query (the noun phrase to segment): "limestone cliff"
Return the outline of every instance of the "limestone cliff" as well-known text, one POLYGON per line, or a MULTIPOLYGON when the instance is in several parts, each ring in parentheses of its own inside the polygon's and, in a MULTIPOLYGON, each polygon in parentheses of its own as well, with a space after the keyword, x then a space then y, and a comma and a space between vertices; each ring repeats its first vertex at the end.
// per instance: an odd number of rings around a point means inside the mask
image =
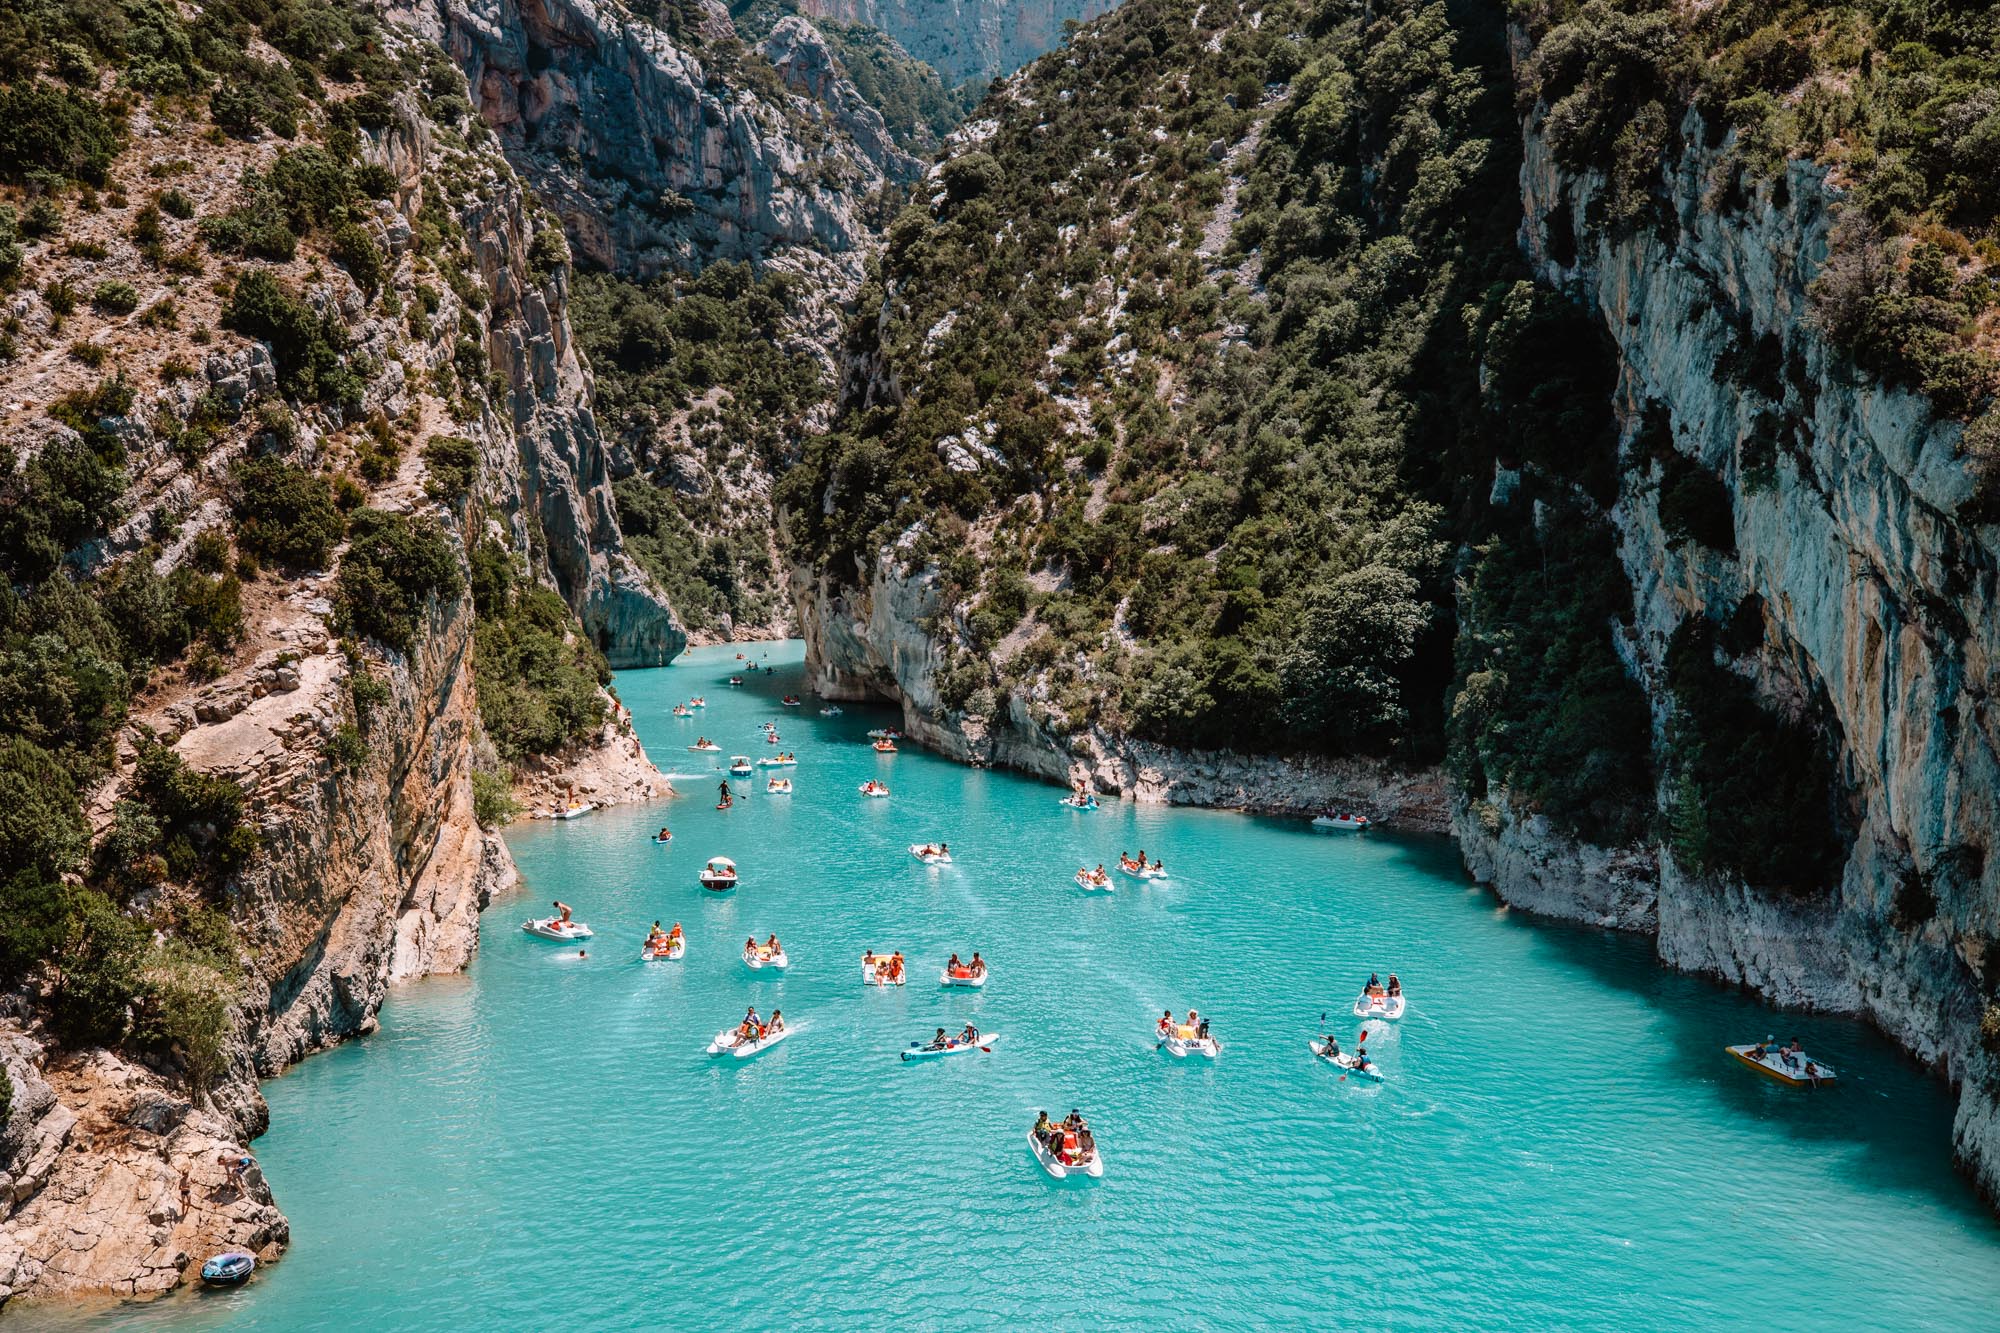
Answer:
POLYGON ((519 4, 513 0, 423 0, 391 9, 392 16, 447 47, 469 79, 477 109, 540 196, 559 211, 577 252, 602 267, 640 274, 699 267, 716 259, 765 259, 792 246, 852 257, 871 236, 863 205, 885 180, 912 177, 918 165, 892 144, 880 116, 852 90, 808 24, 781 25, 760 52, 744 54, 722 5, 707 4, 701 25, 675 35, 616 6, 569 0, 519 4), (761 69, 769 83, 743 73, 746 65, 761 69))
POLYGON ((1841 193, 1814 164, 1794 160, 1777 179, 1743 181, 1740 202, 1731 199, 1733 135, 1709 136, 1691 112, 1668 171, 1670 219, 1618 235, 1584 225, 1605 182, 1556 166, 1537 114, 1526 122, 1523 244, 1547 280, 1575 291, 1599 313, 1619 353, 1618 405, 1628 439, 1615 520, 1637 620, 1626 647, 1663 730, 1673 707, 1662 667, 1670 634, 1686 618, 1756 607, 1762 645, 1732 665, 1772 700, 1814 700, 1831 715, 1856 838, 1843 870, 1821 899, 1795 899, 1687 874, 1666 845, 1613 852, 1575 846, 1499 802, 1462 805, 1456 822, 1471 866, 1510 900, 1538 911, 1656 933, 1663 961, 1745 984, 1782 1003, 1864 1015, 1963 1088, 1956 1142, 1965 1165, 1989 1191, 2000 1185, 2000 1121, 1978 1023, 2000 961, 1989 948, 2000 922, 2000 870, 1988 856, 2000 814, 1999 731, 1986 697, 1999 635, 1994 533, 1961 517, 1971 486, 1957 447, 1959 425, 1934 417, 1924 399, 1856 377, 1809 319, 1808 288, 1825 258, 1841 193), (1656 470, 1631 444, 1648 410, 1667 414, 1673 450, 1726 482, 1733 516, 1733 554, 1669 536, 1661 520, 1656 470), (1726 369, 1749 345, 1765 347, 1782 372, 1748 383, 1726 369))
POLYGON ((885 31, 919 59, 935 67, 953 81, 1000 78, 1061 45, 1065 21, 1088 21, 1116 7, 1116 0, 951 0, 944 4, 906 0, 802 0, 801 9, 813 16, 869 25, 885 31))

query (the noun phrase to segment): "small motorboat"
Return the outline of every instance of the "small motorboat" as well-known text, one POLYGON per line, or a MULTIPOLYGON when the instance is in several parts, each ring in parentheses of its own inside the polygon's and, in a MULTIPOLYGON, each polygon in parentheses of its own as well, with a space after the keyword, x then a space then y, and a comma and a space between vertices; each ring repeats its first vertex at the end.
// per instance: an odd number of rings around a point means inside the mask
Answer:
POLYGON ((988 1051, 1001 1038, 998 1032, 980 1034, 974 1041, 963 1041, 956 1037, 949 1038, 943 1047, 938 1047, 926 1042, 914 1041, 899 1054, 903 1061, 922 1060, 966 1053, 975 1050, 988 1051))
POLYGON ((904 986, 907 972, 895 968, 893 955, 878 955, 869 950, 862 962, 862 979, 865 985, 876 986, 904 986))
POLYGON ((1367 816, 1355 813, 1343 812, 1329 812, 1315 817, 1311 822, 1314 828, 1359 831, 1372 827, 1372 822, 1367 816))
POLYGON ((677 718, 687 718, 692 717, 694 710, 683 704, 676 704, 672 710, 672 715, 677 718))
POLYGON ((231 1286, 240 1285, 248 1279, 256 1266, 255 1256, 248 1252, 239 1250, 220 1253, 205 1260, 200 1271, 201 1280, 209 1286, 231 1286))
POLYGON ((1051 1152, 1031 1127, 1027 1132, 1027 1138, 1036 1157, 1047 1174, 1059 1180, 1078 1174, 1100 1179, 1104 1170, 1102 1154, 1094 1148, 1086 1155, 1078 1156, 1081 1151, 1080 1146, 1072 1146, 1071 1140, 1067 1138, 1061 1156, 1051 1152))
POLYGON ((869 780, 860 785, 858 790, 862 796, 872 798, 884 798, 890 795, 890 791, 885 785, 873 780, 869 780))
POLYGON ((717 753, 721 752, 721 747, 713 742, 701 741, 686 748, 691 752, 712 752, 717 753))
POLYGON ((800 697, 787 695, 781 700, 782 706, 795 708, 803 705, 800 697))
POLYGON ((1119 860, 1119 868, 1121 872, 1131 877, 1143 880, 1158 880, 1167 878, 1167 873, 1164 867, 1158 864, 1148 865, 1143 862, 1129 860, 1121 856, 1119 860))
POLYGON ((750 776, 753 772, 753 766, 748 756, 733 756, 728 771, 734 776, 750 776))
POLYGON ((1404 1015, 1407 998, 1401 993, 1372 995, 1365 988, 1354 1004, 1353 1011, 1356 1017, 1371 1020, 1398 1020, 1404 1015))
POLYGON ((1190 1055, 1197 1055, 1212 1059, 1219 1057, 1219 1043, 1213 1036, 1200 1037, 1196 1027, 1184 1024, 1176 1024, 1169 1026, 1156 1026, 1158 1047, 1177 1059, 1183 1059, 1190 1055))
POLYGON ((979 988, 985 985, 989 975, 988 970, 982 967, 976 971, 968 966, 962 965, 955 971, 948 966, 940 973, 940 985, 946 987, 969 988, 979 988))
POLYGON ((1354 1053, 1336 1051, 1330 1042, 1322 1038, 1308 1041, 1309 1048, 1316 1057, 1360 1078, 1376 1082, 1385 1082, 1385 1077, 1376 1065, 1354 1053))
POLYGON ((703 887, 712 891, 721 892, 731 890, 737 886, 737 872, 735 863, 728 857, 711 857, 698 876, 703 887))
POLYGON ((649 944, 642 946, 642 961, 678 961, 683 957, 685 950, 685 936, 675 936, 667 939, 659 945, 649 944))
POLYGON ((833 705, 819 710, 821 716, 826 717, 835 717, 843 715, 843 709, 837 705, 833 705))
POLYGON ((1075 883, 1086 892, 1112 892, 1114 887, 1108 875, 1102 875, 1087 869, 1079 869, 1074 876, 1075 883))
POLYGON ((893 741, 888 739, 881 739, 873 742, 872 748, 879 754, 890 754, 897 753, 897 747, 893 741))
POLYGON ((754 1040, 746 1040, 737 1028, 733 1027, 718 1034, 707 1047, 708 1054, 715 1055, 727 1053, 738 1059, 754 1056, 785 1040, 795 1030, 787 1026, 774 1032, 767 1029, 762 1036, 754 1040))
POLYGON ((780 971, 789 969, 789 956, 781 947, 775 951, 764 945, 758 945, 751 948, 746 948, 743 953, 743 962, 754 971, 769 968, 780 971))
POLYGON ((948 851, 931 844, 911 844, 909 848, 910 854, 928 865, 952 865, 952 856, 948 851))
POLYGON ((793 791, 792 781, 787 778, 778 778, 774 777, 767 780, 767 785, 766 789, 768 794, 775 794, 790 795, 793 791))
POLYGON ((1837 1081, 1837 1075, 1831 1067, 1805 1056, 1803 1052, 1789 1057, 1767 1040, 1761 1048, 1755 1044, 1726 1046, 1726 1051, 1741 1064, 1791 1087, 1817 1088, 1837 1081))
POLYGON ((578 921, 564 921, 555 917, 528 920, 523 923, 522 929, 526 932, 543 938, 566 943, 592 938, 592 932, 588 926, 578 921))
POLYGON ((1094 795, 1079 797, 1073 793, 1061 799, 1059 803, 1066 807, 1081 811, 1095 811, 1099 809, 1099 803, 1094 795))

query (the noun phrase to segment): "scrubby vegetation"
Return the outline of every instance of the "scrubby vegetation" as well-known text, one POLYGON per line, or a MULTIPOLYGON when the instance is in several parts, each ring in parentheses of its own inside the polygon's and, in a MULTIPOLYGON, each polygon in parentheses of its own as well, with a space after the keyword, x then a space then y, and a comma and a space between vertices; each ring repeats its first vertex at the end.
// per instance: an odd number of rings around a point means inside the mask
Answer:
POLYGON ((818 364, 783 331, 795 314, 795 281, 780 271, 755 276, 747 265, 716 264, 694 277, 667 274, 643 285, 600 273, 579 275, 573 289, 571 321, 598 382, 597 413, 605 429, 623 438, 642 471, 616 485, 619 518, 629 549, 656 579, 686 625, 714 630, 727 622, 762 624, 775 615, 781 590, 770 548, 771 508, 762 480, 794 462, 806 412, 822 402, 827 391, 818 364))
POLYGON ((338 617, 345 629, 407 656, 413 649, 420 620, 428 608, 457 597, 463 588, 457 552, 440 524, 430 517, 413 518, 397 512, 360 508, 350 516, 350 547, 342 560, 336 583, 338 617))
MULTIPOLYGON (((511 554, 490 539, 477 550, 472 561, 472 592, 479 617, 475 646, 481 719, 500 757, 514 763, 531 756, 553 754, 596 733, 606 717, 606 704, 601 689, 612 677, 601 651, 576 629, 567 605, 552 591, 522 579, 511 554)), ((490 791, 483 799, 482 822, 493 822, 504 811, 490 791)))

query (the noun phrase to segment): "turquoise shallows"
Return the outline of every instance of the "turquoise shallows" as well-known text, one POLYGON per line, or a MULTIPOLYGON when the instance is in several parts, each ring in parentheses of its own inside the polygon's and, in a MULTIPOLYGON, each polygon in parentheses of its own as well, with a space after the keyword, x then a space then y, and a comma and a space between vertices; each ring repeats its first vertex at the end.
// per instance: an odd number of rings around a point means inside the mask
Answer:
POLYGON ((237 1292, 193 1293, 98 1321, 180 1328, 387 1330, 873 1327, 1261 1327, 1607 1329, 1993 1328, 2000 1317, 2000 1230, 1950 1166, 1947 1091, 1858 1024, 1779 1014, 1726 989, 1659 969, 1644 941, 1531 921, 1469 885, 1445 841, 1312 833, 1303 822, 1108 804, 1096 815, 1063 810, 1057 787, 951 765, 912 748, 878 758, 863 736, 893 716, 851 704, 838 719, 778 704, 804 688, 797 643, 744 649, 780 666, 740 690, 726 686, 737 648, 696 650, 673 667, 618 678, 649 751, 685 793, 677 802, 517 828, 509 835, 527 886, 488 911, 483 949, 468 973, 395 991, 377 1035, 308 1061, 267 1087, 274 1128, 255 1148, 295 1228, 292 1252, 237 1292), (1387 1085, 1346 1082, 1305 1049, 1324 1009, 1350 1042, 1352 999, 1371 969, 1403 976, 1411 1014, 1370 1041, 1387 1085), (1090 1116, 1109 1165, 1103 1181, 1055 1183, 1040 1172, 1023 1139, 1036 1107, 1090 1116), (1792 1092, 1732 1063, 1723 1044, 1795 1032, 1846 1079, 1835 1093, 1792 1092), (756 729, 769 718, 800 757, 793 794, 711 809, 729 756, 775 754, 756 729), (782 1007, 797 1034, 750 1061, 709 1058, 703 1046, 751 1004, 782 1007), (1156 1053, 1150 1029, 1164 1006, 1207 1012, 1226 1049, 1216 1064, 1156 1053), (1070 876, 1141 845, 1172 873, 1164 884, 1085 896, 1070 876), (991 1054, 903 1064, 899 1047, 969 1018, 1006 1036, 991 1054), (596 930, 587 961, 517 928, 559 896, 596 930), (863 991, 858 960, 866 947, 906 951, 910 983, 900 991, 863 991), (940 990, 938 967, 951 950, 986 954, 994 976, 980 992, 940 990), (680 963, 635 962, 645 926, 680 920, 691 944, 680 963), (794 963, 782 979, 741 965, 742 941, 777 931, 794 963), (694 874, 715 853, 738 860, 743 885, 728 897, 703 893, 694 874), (949 839, 957 864, 926 869, 906 846, 949 839), (694 693, 709 706, 685 722, 668 709, 694 693), (887 801, 857 796, 868 775, 891 785, 887 801), (688 754, 697 732, 720 741, 721 754, 688 754))

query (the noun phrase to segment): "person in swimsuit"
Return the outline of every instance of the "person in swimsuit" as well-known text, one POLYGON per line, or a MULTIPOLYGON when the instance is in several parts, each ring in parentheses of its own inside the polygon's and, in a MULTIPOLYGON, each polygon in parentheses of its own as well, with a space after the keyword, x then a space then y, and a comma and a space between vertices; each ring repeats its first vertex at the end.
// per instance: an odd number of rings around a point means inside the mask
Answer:
POLYGON ((769 1023, 763 1032, 767 1036, 782 1032, 786 1029, 781 1010, 774 1009, 769 1023))
POLYGON ((969 967, 970 974, 976 977, 985 974, 986 966, 978 951, 974 951, 969 967))
POLYGON ((946 1030, 942 1027, 938 1027, 930 1044, 926 1049, 933 1050, 944 1050, 948 1044, 946 1030))

